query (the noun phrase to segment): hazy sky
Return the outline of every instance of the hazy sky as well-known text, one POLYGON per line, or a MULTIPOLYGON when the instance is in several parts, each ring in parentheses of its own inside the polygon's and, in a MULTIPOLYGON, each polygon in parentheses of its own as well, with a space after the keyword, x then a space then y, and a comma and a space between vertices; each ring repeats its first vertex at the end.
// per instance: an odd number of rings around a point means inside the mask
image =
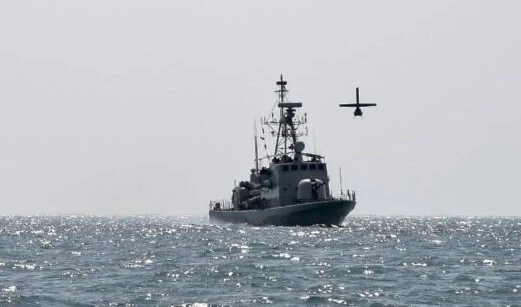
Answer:
POLYGON ((100 214, 206 214, 209 200, 230 197, 234 180, 246 180, 253 165, 253 120, 268 114, 275 100, 275 81, 282 72, 287 80, 290 100, 302 101, 315 137, 307 138, 307 146, 326 156, 333 190, 339 190, 338 169, 342 167, 344 186, 357 190, 358 204, 353 214, 444 215, 520 215, 521 173, 521 2, 517 1, 75 1, 4 1, 0 3, 0 214, 54 214, 77 213, 100 214), (378 103, 378 107, 366 110, 363 119, 353 119, 352 110, 338 107, 339 103, 354 102, 356 85, 360 87, 362 101, 378 103))

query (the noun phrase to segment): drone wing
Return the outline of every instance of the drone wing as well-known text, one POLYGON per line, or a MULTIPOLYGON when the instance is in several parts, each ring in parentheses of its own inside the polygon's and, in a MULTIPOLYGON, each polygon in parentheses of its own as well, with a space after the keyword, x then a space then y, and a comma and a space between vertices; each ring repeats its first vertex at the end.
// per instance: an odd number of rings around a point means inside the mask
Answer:
POLYGON ((359 104, 353 103, 351 104, 339 104, 340 107, 368 107, 375 106, 378 104, 374 103, 361 103, 359 104))

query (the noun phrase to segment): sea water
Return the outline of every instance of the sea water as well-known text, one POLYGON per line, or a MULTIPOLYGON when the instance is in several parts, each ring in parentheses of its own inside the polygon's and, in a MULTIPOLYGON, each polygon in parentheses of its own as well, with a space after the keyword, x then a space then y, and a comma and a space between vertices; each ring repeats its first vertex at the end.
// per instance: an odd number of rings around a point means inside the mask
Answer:
POLYGON ((288 306, 423 306, 521 306, 521 218, 348 217, 342 227, 255 227, 244 225, 211 225, 206 217, 158 217, 30 216, 0 216, 0 305, 11 306, 256 306, 265 305, 288 306))

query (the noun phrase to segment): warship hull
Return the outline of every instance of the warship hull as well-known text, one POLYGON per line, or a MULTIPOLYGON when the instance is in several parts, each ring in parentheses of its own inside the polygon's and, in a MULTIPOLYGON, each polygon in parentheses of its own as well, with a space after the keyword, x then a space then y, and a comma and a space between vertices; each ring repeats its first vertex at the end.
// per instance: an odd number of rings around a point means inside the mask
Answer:
POLYGON ((344 200, 332 199, 284 206, 264 209, 250 210, 211 210, 209 213, 210 222, 215 223, 240 223, 259 226, 267 225, 282 226, 289 226, 334 225, 340 225, 348 214, 354 209, 357 201, 351 200, 344 200))

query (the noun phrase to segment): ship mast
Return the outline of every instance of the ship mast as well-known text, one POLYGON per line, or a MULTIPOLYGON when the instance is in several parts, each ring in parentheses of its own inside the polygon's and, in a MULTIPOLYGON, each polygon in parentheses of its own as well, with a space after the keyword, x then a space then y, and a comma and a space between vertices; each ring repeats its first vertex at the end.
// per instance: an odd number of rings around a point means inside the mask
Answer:
POLYGON ((259 162, 258 151, 257 134, 257 126, 254 122, 254 129, 255 153, 255 173, 258 174, 259 172, 259 162))
POLYGON ((274 152, 274 156, 287 155, 289 150, 293 151, 294 145, 297 141, 297 127, 303 122, 300 120, 294 121, 296 109, 301 107, 303 103, 297 102, 289 102, 285 101, 286 95, 288 91, 286 88, 287 83, 281 74, 280 81, 275 82, 279 89, 275 91, 278 95, 278 106, 280 109, 280 115, 279 120, 271 123, 278 124, 278 129, 274 152))
MULTIPOLYGON (((286 89, 287 81, 284 80, 281 74, 280 80, 276 82, 277 88, 276 92, 277 94, 276 106, 280 109, 278 118, 275 116, 272 109, 271 117, 268 121, 265 117, 262 121, 262 124, 267 126, 271 131, 272 136, 276 136, 275 147, 273 156, 273 160, 282 158, 283 160, 289 158, 288 154, 295 153, 295 145, 299 143, 298 138, 307 135, 307 125, 304 131, 300 129, 300 126, 307 123, 307 117, 305 113, 303 117, 296 117, 296 109, 303 107, 301 102, 288 102, 286 96, 289 91, 286 89)), ((299 148, 304 146, 304 143, 297 145, 299 148)), ((266 158, 271 158, 268 154, 266 158)), ((264 141, 264 137, 260 137, 264 141)), ((264 144, 264 148, 266 148, 266 144, 264 144)), ((262 129, 263 133, 264 135, 264 129, 262 129)))

